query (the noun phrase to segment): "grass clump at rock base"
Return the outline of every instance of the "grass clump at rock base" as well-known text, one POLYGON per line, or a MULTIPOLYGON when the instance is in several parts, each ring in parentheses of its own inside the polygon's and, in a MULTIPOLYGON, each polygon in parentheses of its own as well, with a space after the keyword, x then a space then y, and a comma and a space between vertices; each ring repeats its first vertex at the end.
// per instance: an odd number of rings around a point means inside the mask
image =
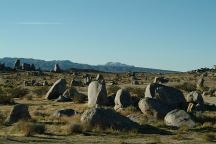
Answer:
POLYGON ((24 136, 32 136, 36 134, 44 134, 46 130, 46 128, 44 124, 31 122, 29 121, 24 121, 22 120, 20 121, 13 126, 12 131, 13 132, 19 133, 23 135, 24 136))

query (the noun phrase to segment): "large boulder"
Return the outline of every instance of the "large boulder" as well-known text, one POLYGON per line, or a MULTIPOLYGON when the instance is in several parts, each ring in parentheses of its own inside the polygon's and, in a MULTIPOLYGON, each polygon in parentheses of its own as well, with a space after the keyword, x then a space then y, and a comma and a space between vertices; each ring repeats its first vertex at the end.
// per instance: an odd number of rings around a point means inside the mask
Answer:
POLYGON ((166 105, 171 109, 184 108, 186 108, 186 101, 183 94, 180 90, 170 87, 155 83, 152 83, 147 86, 145 93, 145 97, 152 98, 158 100, 161 104, 166 105))
POLYGON ((161 103, 157 100, 152 98, 147 98, 149 97, 142 99, 141 99, 138 104, 138 105, 140 109, 146 116, 151 117, 158 119, 163 119, 164 117, 170 110, 167 106, 168 105, 165 105, 161 103))
POLYGON ((106 86, 97 81, 94 81, 90 83, 88 89, 88 106, 91 107, 98 105, 106 105, 107 103, 107 93, 106 86))
POLYGON ((46 99, 50 100, 55 99, 56 99, 65 92, 66 88, 66 80, 64 79, 58 79, 60 80, 56 81, 47 93, 46 95, 46 99))
POLYGON ((95 127, 107 128, 111 128, 121 130, 139 129, 139 125, 136 123, 132 121, 128 118, 124 116, 123 116, 116 112, 111 109, 99 108, 92 108, 87 110, 82 114, 81 118, 81 122, 84 124, 86 124, 95 127))
POLYGON ((167 114, 164 119, 166 125, 169 126, 177 127, 186 126, 189 128, 193 128, 195 126, 195 122, 193 121, 188 113, 183 110, 180 110, 176 109, 172 111, 167 114))
POLYGON ((131 97, 131 96, 127 89, 121 89, 117 91, 115 99, 115 105, 114 109, 117 110, 120 108, 122 108, 130 106, 132 104, 131 97))
POLYGON ((31 119, 31 117, 28 110, 28 106, 24 104, 18 104, 14 106, 11 111, 5 122, 8 124, 12 124, 18 122, 20 120, 27 120, 31 119))

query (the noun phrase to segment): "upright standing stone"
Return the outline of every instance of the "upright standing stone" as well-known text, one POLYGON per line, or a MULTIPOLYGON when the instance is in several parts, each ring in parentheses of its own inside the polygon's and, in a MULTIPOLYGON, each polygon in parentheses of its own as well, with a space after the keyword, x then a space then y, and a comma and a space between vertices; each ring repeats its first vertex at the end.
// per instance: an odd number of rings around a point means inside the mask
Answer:
POLYGON ((117 91, 115 99, 115 105, 114 109, 117 110, 120 108, 128 107, 129 106, 132 104, 131 96, 127 89, 121 89, 117 91))
POLYGON ((58 79, 60 80, 56 81, 47 93, 46 95, 46 99, 51 100, 52 99, 56 99, 65 92, 66 88, 66 80, 64 79, 58 79))
POLYGON ((20 120, 27 120, 31 119, 31 117, 28 110, 28 106, 24 104, 18 104, 14 106, 11 111, 9 116, 8 117, 5 122, 11 124, 18 122, 20 120))
POLYGON ((61 72, 61 70, 58 64, 55 64, 53 71, 57 73, 61 72))
POLYGON ((103 76, 104 75, 98 74, 96 78, 96 81, 100 82, 101 84, 105 84, 105 80, 103 76))
POLYGON ((31 64, 31 71, 35 71, 36 69, 34 64, 31 64))
POLYGON ((97 81, 92 81, 94 82, 91 82, 88 88, 88 105, 89 107, 93 107, 97 105, 106 105, 107 103, 107 93, 106 86, 102 84, 97 81))
POLYGON ((19 59, 17 59, 14 65, 14 69, 20 69, 21 67, 21 63, 19 59))

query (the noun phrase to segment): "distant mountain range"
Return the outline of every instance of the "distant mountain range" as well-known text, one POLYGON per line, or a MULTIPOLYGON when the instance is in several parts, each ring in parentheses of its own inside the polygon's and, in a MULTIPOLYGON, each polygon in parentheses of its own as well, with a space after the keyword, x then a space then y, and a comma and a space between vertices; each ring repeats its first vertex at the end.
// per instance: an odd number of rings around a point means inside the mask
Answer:
POLYGON ((0 63, 4 63, 7 67, 9 67, 13 68, 14 64, 17 59, 20 59, 22 64, 23 63, 34 64, 36 68, 40 68, 41 70, 48 71, 52 70, 55 64, 59 64, 60 68, 64 70, 77 69, 86 70, 90 70, 108 72, 142 72, 161 73, 173 73, 177 71, 164 70, 148 68, 137 67, 120 63, 118 62, 109 62, 104 65, 92 65, 75 63, 68 60, 58 60, 48 61, 35 59, 25 58, 12 58, 6 57, 4 58, 0 58, 0 63))

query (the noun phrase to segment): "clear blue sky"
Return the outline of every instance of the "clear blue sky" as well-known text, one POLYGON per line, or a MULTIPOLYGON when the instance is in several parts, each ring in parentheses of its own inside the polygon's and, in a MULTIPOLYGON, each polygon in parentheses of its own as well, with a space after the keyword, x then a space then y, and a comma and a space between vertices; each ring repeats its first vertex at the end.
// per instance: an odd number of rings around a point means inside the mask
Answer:
POLYGON ((210 67, 216 63, 216 0, 0 0, 0 57, 23 57, 50 60, 70 60, 74 62, 93 64, 103 64, 110 61, 116 62, 116 61, 128 64, 144 67, 167 69, 184 71, 207 66, 210 67))

